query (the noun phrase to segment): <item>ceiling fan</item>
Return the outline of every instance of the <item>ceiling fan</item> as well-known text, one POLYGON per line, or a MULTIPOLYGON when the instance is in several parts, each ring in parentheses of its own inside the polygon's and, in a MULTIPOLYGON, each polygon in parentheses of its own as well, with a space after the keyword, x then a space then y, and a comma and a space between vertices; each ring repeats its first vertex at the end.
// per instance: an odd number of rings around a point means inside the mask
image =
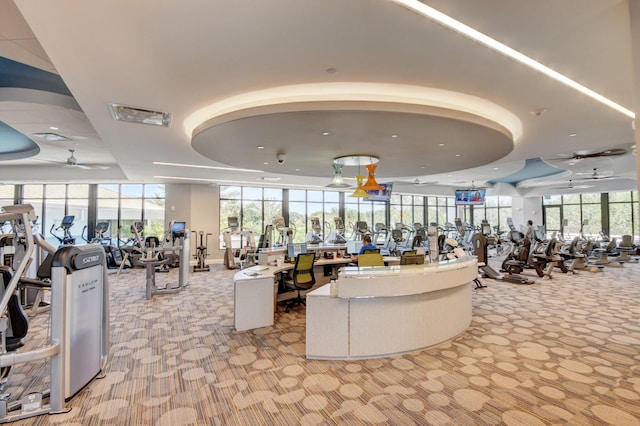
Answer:
POLYGON ((80 168, 86 170, 96 170, 94 169, 105 170, 111 168, 107 165, 91 164, 85 164, 79 161, 75 156, 75 149, 69 149, 70 154, 68 158, 64 161, 56 163, 62 164, 66 167, 80 168))
POLYGON ((584 189, 589 188, 594 186, 592 185, 575 185, 572 180, 568 180, 568 185, 562 186, 552 187, 549 189, 560 189, 564 190, 579 189, 584 189))
POLYGON ((413 181, 413 185, 417 186, 424 185, 434 185, 438 183, 438 181, 422 181, 418 178, 417 178, 413 181))
POLYGON ((621 148, 613 148, 609 149, 596 151, 586 151, 588 150, 577 151, 571 154, 567 155, 561 155, 556 157, 545 159, 547 161, 552 161, 573 162, 582 160, 587 159, 607 157, 614 157, 624 155, 628 153, 628 150, 621 148))
POLYGON ((608 173, 613 173, 611 172, 599 172, 597 168, 593 168, 592 172, 579 172, 575 174, 580 175, 587 175, 589 176, 581 179, 586 180, 599 180, 604 179, 615 178, 618 176, 614 176, 608 173), (607 173, 604 176, 603 173, 607 173))

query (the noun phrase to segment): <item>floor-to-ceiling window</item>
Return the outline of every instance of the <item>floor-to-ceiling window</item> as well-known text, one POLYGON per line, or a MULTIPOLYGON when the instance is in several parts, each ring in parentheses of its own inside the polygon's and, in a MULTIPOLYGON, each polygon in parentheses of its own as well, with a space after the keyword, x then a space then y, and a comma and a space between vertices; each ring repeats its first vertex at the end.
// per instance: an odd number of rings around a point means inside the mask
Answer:
POLYGON ((512 209, 511 205, 512 201, 512 197, 508 196, 486 196, 484 205, 475 205, 472 207, 473 213, 473 225, 477 227, 483 220, 487 220, 490 225, 496 230, 501 231, 508 230, 507 218, 512 217, 512 209))
POLYGON ((608 193, 608 205, 609 227, 609 233, 610 237, 615 237, 619 239, 623 235, 633 235, 636 242, 640 240, 640 217, 638 195, 638 191, 626 191, 622 192, 614 192, 608 193))
MULTIPOLYGON (((242 238, 242 230, 252 231, 256 238, 263 233, 266 225, 273 224, 274 219, 279 216, 283 216, 283 190, 279 188, 271 188, 228 186, 220 186, 220 231, 229 230, 229 218, 234 217, 238 219, 239 233, 232 236, 232 244, 235 249, 246 243, 242 238)), ((224 249, 224 242, 221 237, 219 247, 224 249)))

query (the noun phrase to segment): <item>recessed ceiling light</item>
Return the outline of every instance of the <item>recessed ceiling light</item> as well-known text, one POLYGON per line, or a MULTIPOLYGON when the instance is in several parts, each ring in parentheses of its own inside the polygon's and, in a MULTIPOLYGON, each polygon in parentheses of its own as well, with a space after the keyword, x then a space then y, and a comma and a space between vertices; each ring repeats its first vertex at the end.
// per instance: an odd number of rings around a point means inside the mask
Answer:
POLYGON ((493 170, 499 170, 499 168, 498 167, 494 167, 493 170))
POLYGON ((131 122, 133 123, 154 125, 168 127, 170 124, 171 114, 167 112, 156 111, 124 105, 109 103, 109 108, 113 119, 119 121, 131 122))
POLYGON ((443 143, 439 143, 438 146, 441 147, 445 146, 445 144, 443 143))
POLYGON ((457 154, 454 156, 459 157, 461 156, 461 154, 457 154))
POLYGON ((544 108, 541 108, 530 111, 530 115, 538 117, 543 115, 544 114, 549 110, 544 108))
POLYGON ((264 149, 264 146, 260 145, 256 147, 258 148, 257 149, 261 150, 264 149))
POLYGON ((329 74, 333 74, 332 75, 336 73, 338 71, 334 68, 328 68, 327 70, 326 68, 326 72, 329 74))
POLYGON ((262 164, 267 165, 269 164, 269 162, 265 162, 262 164))
POLYGON ((326 132, 322 132, 323 137, 324 136, 326 136, 330 135, 330 132, 324 131, 326 132))
POLYGON ((396 134, 392 134, 391 136, 392 138, 396 138, 399 136, 396 134))
POLYGON ((422 166, 419 168, 424 169, 426 168, 426 166, 422 166))
POLYGON ((577 136, 577 133, 570 133, 569 135, 570 137, 574 137, 577 136))
POLYGON ((300 169, 298 168, 296 168, 295 171, 300 171, 300 169))
POLYGON ((572 162, 568 163, 569 166, 571 166, 575 165, 575 162, 572 162))
POLYGON ((425 4, 419 0, 392 0, 395 2, 420 14, 425 17, 442 25, 460 34, 525 65, 579 92, 584 94, 601 103, 633 119, 635 115, 633 112, 562 74, 554 70, 510 47, 447 15, 425 4))
POLYGON ((59 129, 58 127, 50 126, 49 129, 52 130, 59 130, 59 129))
POLYGON ((604 151, 605 154, 609 154, 613 151, 609 150, 604 151))
POLYGON ((452 177, 452 175, 450 174, 448 175, 446 176, 448 177, 452 177))

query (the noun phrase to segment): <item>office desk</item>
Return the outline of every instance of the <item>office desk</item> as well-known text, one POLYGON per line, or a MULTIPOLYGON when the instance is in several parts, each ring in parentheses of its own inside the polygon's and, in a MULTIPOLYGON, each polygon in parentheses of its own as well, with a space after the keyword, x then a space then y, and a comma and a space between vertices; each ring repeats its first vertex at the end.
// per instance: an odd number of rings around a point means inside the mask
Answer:
MULTIPOLYGON (((285 272, 294 268, 294 263, 285 263, 281 266, 260 265, 247 268, 238 272, 234 276, 234 326, 237 331, 245 330, 274 325, 274 308, 276 301, 281 301, 296 296, 296 291, 277 295, 278 285, 276 278, 278 274, 285 272)), ((321 258, 314 262, 314 273, 316 278, 316 288, 329 282, 331 278, 337 278, 338 275, 324 276, 324 266, 338 267, 350 263, 350 258, 341 258, 327 259, 321 258), (316 267, 319 271, 315 272, 316 267)), ((302 293, 303 295, 314 288, 302 293)))
POLYGON ((344 268, 335 284, 325 285, 307 294, 306 325, 306 356, 311 359, 353 359, 383 357, 415 351, 450 339, 465 330, 471 322, 472 308, 471 299, 473 279, 477 277, 477 259, 472 257, 435 264, 364 268, 344 268))

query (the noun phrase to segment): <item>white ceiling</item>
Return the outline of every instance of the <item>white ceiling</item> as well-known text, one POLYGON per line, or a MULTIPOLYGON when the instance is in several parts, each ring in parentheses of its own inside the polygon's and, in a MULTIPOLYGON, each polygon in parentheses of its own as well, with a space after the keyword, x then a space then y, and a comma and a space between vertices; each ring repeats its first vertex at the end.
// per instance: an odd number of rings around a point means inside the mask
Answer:
MULTIPOLYGON (((396 181, 396 189, 420 193, 450 193, 450 186, 482 185, 485 181, 518 171, 528 158, 543 157, 575 174, 515 189, 501 183, 496 190, 502 193, 536 194, 637 188, 634 156, 598 159, 595 165, 615 178, 589 180, 590 189, 563 190, 563 184, 588 178, 594 161, 570 163, 557 159, 581 150, 594 151, 635 145, 630 118, 388 0, 324 0, 320 2, 293 0, 224 0, 192 2, 120 1, 102 2, 39 2, 6 0, 0 3, 0 55, 44 70, 59 72, 84 113, 51 104, 43 105, 0 98, 0 120, 28 135, 53 127, 73 140, 55 144, 39 142, 42 152, 34 159, 2 162, 0 181, 83 181, 190 182, 165 177, 256 183, 261 176, 280 177, 280 185, 326 185, 332 177, 331 161, 336 156, 361 153, 380 156, 377 178, 396 181), (170 128, 115 122, 106 104, 115 103, 172 113, 170 128), (432 89, 451 91, 456 99, 479 99, 485 102, 481 108, 461 110, 468 102, 429 104, 422 95, 432 89), (76 157, 86 164, 109 165, 108 169, 61 168, 69 149, 76 149, 76 157), (156 165, 152 162, 260 169, 263 173, 156 165), (494 110, 507 111, 521 126, 523 136, 511 140, 511 129, 494 110), (402 98, 385 96, 402 88, 410 88, 402 98), (286 153, 286 163, 277 165, 275 153, 286 153), (339 84, 353 89, 327 95, 339 84), (414 186, 415 178, 435 184, 414 186), (262 104, 250 103, 268 92, 262 104), (542 109, 548 110, 538 117, 530 112, 542 109), (311 87, 322 89, 312 98, 311 87), (356 91, 365 84, 368 91, 356 91)), ((427 4, 541 62, 627 108, 632 109, 631 46, 627 0, 539 0, 535 2, 509 1, 427 0, 427 4)), ((355 173, 354 168, 344 168, 345 177, 355 173)))

